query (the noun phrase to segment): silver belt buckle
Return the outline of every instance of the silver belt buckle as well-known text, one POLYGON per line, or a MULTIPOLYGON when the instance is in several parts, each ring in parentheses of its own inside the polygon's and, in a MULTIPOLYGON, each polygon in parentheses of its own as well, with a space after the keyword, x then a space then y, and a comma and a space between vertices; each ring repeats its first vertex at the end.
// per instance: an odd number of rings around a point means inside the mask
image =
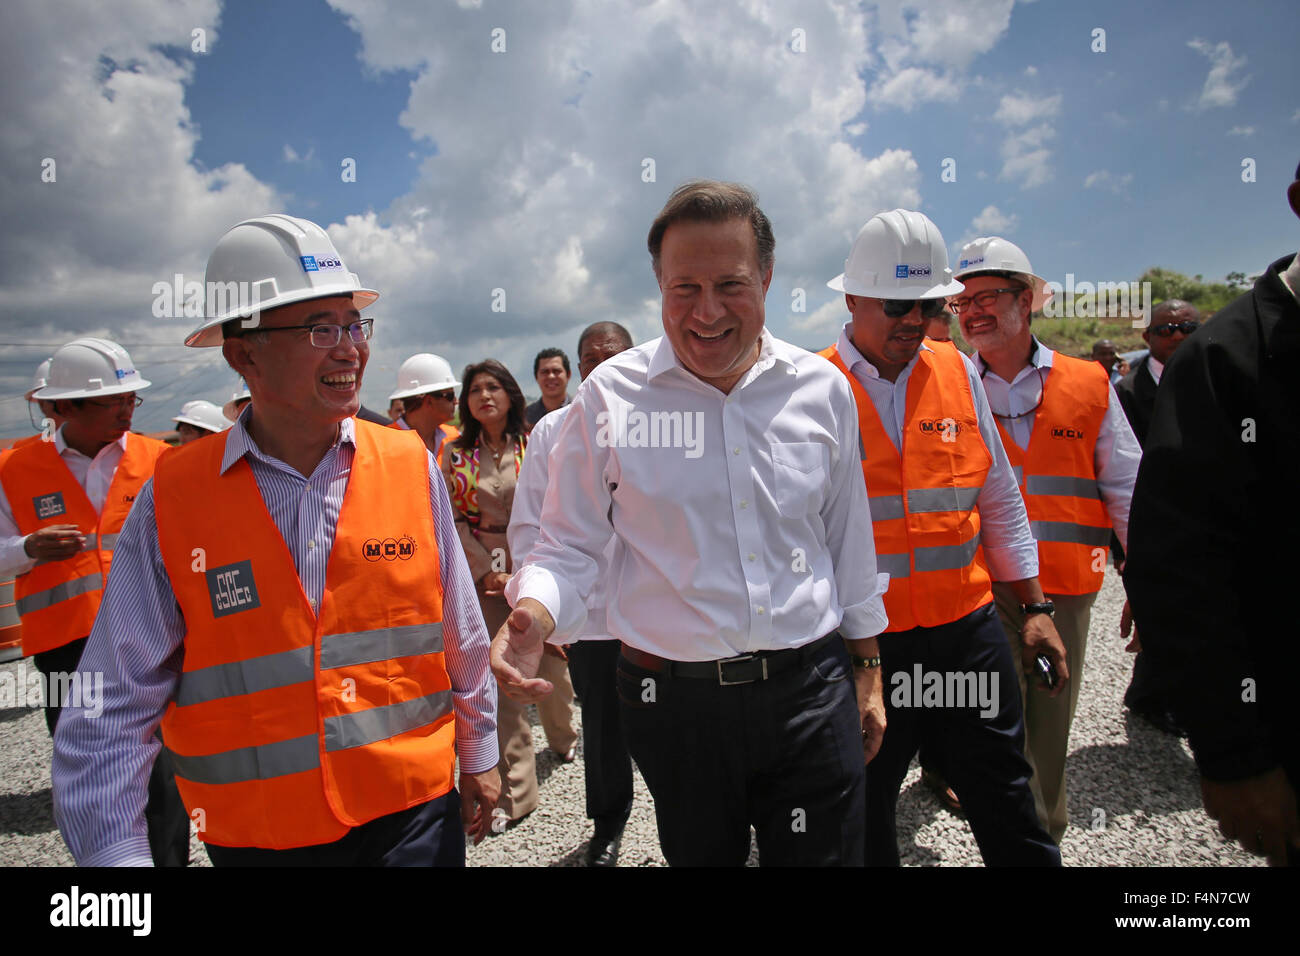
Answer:
POLYGON ((762 677, 732 681, 725 679, 723 672, 723 666, 727 664, 742 663, 755 659, 756 655, 751 653, 728 659, 721 659, 717 661, 718 678, 720 686, 735 686, 753 682, 757 679, 767 680, 768 676, 767 665, 767 657, 761 658, 762 670, 762 677))

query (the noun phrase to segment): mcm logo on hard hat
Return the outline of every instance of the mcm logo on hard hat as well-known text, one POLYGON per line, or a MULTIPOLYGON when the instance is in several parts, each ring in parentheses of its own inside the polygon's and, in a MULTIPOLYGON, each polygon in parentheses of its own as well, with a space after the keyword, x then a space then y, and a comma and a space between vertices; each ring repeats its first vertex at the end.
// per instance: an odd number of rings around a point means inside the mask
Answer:
POLYGON ((340 270, 344 268, 342 260, 334 256, 325 256, 303 255, 300 259, 305 272, 336 270, 340 270))
POLYGON ((985 260, 983 256, 969 259, 964 258, 960 260, 958 268, 960 269, 964 269, 969 266, 977 265, 984 262, 985 260))
POLYGON ((900 279, 909 278, 919 278, 928 277, 932 274, 930 265, 918 265, 898 264, 896 267, 895 277, 900 279))

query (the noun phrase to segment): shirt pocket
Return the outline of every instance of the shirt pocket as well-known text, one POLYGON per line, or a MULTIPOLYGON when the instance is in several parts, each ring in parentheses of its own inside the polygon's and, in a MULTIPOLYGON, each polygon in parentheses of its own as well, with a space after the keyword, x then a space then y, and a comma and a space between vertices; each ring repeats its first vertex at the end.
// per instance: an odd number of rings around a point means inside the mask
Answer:
POLYGON ((823 444, 816 442, 788 442, 770 446, 774 472, 774 496, 778 510, 784 518, 801 519, 813 512, 819 511, 825 496, 827 451, 823 444))

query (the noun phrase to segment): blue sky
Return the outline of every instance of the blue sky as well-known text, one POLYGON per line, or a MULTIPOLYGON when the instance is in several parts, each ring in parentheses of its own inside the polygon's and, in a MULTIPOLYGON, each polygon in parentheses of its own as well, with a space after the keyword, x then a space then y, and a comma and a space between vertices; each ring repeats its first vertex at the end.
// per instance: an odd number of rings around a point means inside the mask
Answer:
POLYGON ((1 211, 11 226, 0 245, 0 436, 30 431, 20 395, 34 366, 59 343, 89 333, 122 340, 154 385, 136 427, 161 428, 188 398, 228 399, 235 381, 217 353, 179 347, 190 320, 151 318, 152 285, 178 274, 201 279, 208 251, 225 230, 245 217, 281 210, 326 225, 350 268, 382 292, 364 400, 382 408, 400 360, 417 351, 439 351, 457 368, 490 355, 507 362, 532 394, 531 356, 544 345, 572 348, 582 325, 601 319, 623 320, 640 340, 658 334, 658 300, 643 243, 650 220, 674 185, 696 175, 735 179, 756 187, 777 231, 777 273, 767 303, 774 334, 814 349, 831 341, 844 309, 823 283, 840 270, 854 232, 878 210, 920 207, 941 227, 953 257, 965 238, 996 233, 1017 241, 1047 278, 1122 282, 1155 264, 1217 280, 1230 271, 1253 273, 1300 245, 1284 192, 1300 159, 1300 108, 1293 48, 1300 22, 1295 4, 984 2, 720 2, 577 0, 540 4, 476 2, 134 0, 63 14, 36 0, 5 4, 1 211), (57 182, 40 181, 44 158, 58 161, 57 182), (490 310, 494 288, 508 291, 506 313, 490 310), (356 182, 340 180, 343 159, 356 160, 356 182), (792 290, 806 291, 806 312, 791 312, 792 290), (944 159, 955 161, 956 182, 941 180, 944 159), (205 30, 206 51, 192 50, 194 29, 205 30), (1254 160, 1255 182, 1242 182, 1244 159, 1254 160), (1105 30, 1105 52, 1092 51, 1096 28, 1105 30))

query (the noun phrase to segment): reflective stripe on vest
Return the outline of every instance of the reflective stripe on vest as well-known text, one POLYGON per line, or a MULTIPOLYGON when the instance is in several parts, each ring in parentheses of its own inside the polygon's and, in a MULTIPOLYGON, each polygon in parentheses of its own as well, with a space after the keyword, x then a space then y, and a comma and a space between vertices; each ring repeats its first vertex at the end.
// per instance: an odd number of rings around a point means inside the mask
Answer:
POLYGON ((979 430, 967 371, 959 353, 949 345, 930 343, 917 359, 907 385, 901 456, 888 436, 869 396, 848 370, 834 346, 820 353, 834 363, 847 378, 858 406, 860 451, 872 519, 878 569, 891 575, 885 602, 890 632, 943 624, 959 619, 992 600, 991 583, 980 548, 979 519, 976 503, 993 459, 979 430), (935 422, 952 422, 951 427, 935 428, 935 422))
POLYGON ((356 420, 356 449, 330 555, 318 614, 310 606, 280 532, 270 517, 246 458, 220 473, 225 442, 193 442, 164 458, 154 483, 160 550, 186 625, 184 671, 162 725, 165 744, 176 761, 177 786, 188 809, 204 808, 206 843, 283 849, 336 841, 351 828, 443 795, 453 785, 455 725, 451 685, 444 658, 439 556, 428 495, 391 496, 392 487, 428 487, 428 455, 422 444, 385 428, 356 420), (204 548, 206 571, 194 573, 191 555, 194 548, 204 548), (366 545, 392 539, 402 547, 381 550, 366 545), (193 510, 194 499, 211 505, 193 510))
POLYGON ((8 500, 19 535, 27 535, 53 524, 74 524, 86 538, 84 550, 68 558, 39 564, 16 578, 16 605, 22 618, 23 654, 29 656, 54 649, 88 635, 98 610, 118 535, 138 492, 154 471, 155 463, 170 447, 164 443, 128 432, 125 441, 125 449, 115 469, 101 508, 97 511, 59 453, 55 442, 33 441, 13 450, 0 464, 0 484, 8 500))
POLYGON ((1105 371, 1096 363, 1056 354, 1044 381, 1043 400, 1036 412, 1029 448, 1022 451, 999 421, 998 428, 1025 501, 1032 532, 1038 543, 1039 583, 1046 594, 1079 595, 1100 590, 1112 527, 1097 482, 1095 458, 1096 441, 1109 404, 1109 383, 1105 371))

